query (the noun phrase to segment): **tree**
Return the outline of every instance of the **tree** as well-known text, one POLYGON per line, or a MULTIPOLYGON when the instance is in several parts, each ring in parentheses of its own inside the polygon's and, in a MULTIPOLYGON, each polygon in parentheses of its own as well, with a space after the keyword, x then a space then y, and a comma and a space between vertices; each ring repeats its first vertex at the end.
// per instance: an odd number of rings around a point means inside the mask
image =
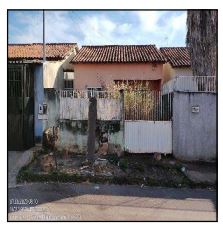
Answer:
POLYGON ((190 49, 191 61, 192 70, 194 76, 216 76, 217 52, 217 21, 218 17, 217 10, 188 10, 187 15, 187 34, 186 41, 187 45, 190 49))

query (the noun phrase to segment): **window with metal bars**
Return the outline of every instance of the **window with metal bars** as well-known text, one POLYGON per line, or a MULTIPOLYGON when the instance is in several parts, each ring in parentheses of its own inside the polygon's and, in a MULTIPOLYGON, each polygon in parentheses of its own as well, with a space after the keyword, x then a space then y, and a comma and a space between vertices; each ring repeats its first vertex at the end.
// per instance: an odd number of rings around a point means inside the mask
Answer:
POLYGON ((74 83, 73 85, 74 81, 73 79, 65 79, 64 82, 64 89, 69 90, 74 88, 74 83))
POLYGON ((94 97, 99 93, 97 92, 102 90, 102 88, 100 87, 88 87, 87 89, 88 93, 88 97, 94 97))
POLYGON ((23 71, 19 68, 15 68, 11 69, 10 67, 8 74, 8 96, 11 97, 21 97, 22 95, 22 73, 23 71))

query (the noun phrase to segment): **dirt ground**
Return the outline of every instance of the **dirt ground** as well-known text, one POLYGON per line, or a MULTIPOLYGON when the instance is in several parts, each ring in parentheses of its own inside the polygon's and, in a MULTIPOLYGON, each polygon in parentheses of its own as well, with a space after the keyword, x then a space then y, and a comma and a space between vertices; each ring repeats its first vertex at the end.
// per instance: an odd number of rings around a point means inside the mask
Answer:
POLYGON ((68 176, 72 176, 74 175, 82 178, 86 177, 92 179, 96 183, 99 176, 101 180, 106 181, 117 182, 123 184, 139 184, 143 186, 146 185, 184 187, 189 185, 191 181, 187 178, 183 172, 184 169, 181 164, 170 156, 162 156, 161 160, 156 160, 152 154, 131 154, 125 153, 121 158, 114 154, 111 154, 103 156, 96 156, 95 161, 91 164, 86 161, 86 156, 82 154, 73 154, 65 157, 63 156, 56 156, 56 165, 55 163, 55 159, 52 152, 48 161, 46 161, 47 167, 43 167, 43 157, 50 156, 42 153, 36 156, 30 165, 21 170, 20 175, 20 180, 22 177, 22 181, 26 181, 26 176, 21 176, 21 172, 27 172, 34 175, 28 178, 34 178, 35 181, 35 175, 41 176, 42 175, 50 175, 54 172, 68 176))

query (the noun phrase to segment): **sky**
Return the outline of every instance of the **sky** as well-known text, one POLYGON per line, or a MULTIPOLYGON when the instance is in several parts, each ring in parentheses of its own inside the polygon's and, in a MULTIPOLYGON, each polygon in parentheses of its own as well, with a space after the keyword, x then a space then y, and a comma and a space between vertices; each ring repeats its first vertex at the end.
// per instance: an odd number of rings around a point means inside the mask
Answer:
MULTIPOLYGON (((85 45, 113 45, 118 44, 122 45, 145 44, 154 44, 158 47, 171 46, 185 46, 186 32, 186 11, 45 11, 45 38, 46 42, 54 42, 52 43, 63 42, 76 43, 80 46, 85 45)), ((8 43, 37 43, 43 41, 43 11, 8 11, 8 43)))

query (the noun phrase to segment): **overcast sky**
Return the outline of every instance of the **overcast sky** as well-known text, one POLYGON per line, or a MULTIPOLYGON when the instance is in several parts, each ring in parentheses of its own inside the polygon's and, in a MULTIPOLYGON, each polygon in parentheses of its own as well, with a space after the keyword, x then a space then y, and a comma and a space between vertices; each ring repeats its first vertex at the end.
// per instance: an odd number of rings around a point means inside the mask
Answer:
MULTIPOLYGON (((84 45, 95 45, 118 44, 155 44, 159 47, 166 46, 185 46, 186 30, 186 11, 46 11, 45 16, 46 38, 46 42, 76 42, 79 46, 84 45)), ((42 11, 9 11, 8 18, 8 39, 9 43, 31 43, 42 42, 43 38, 42 37, 42 11)))

